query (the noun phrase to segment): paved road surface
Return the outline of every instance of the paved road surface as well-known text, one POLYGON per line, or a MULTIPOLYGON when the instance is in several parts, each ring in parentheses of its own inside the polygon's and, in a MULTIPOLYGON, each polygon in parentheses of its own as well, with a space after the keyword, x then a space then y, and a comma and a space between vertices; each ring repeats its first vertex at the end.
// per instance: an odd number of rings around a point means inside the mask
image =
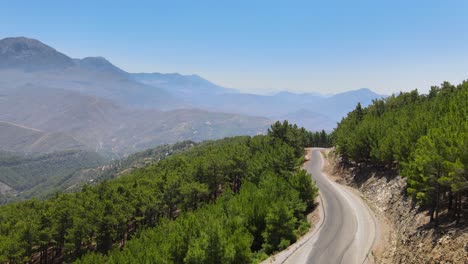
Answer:
POLYGON ((311 161, 306 166, 307 171, 312 174, 312 177, 319 188, 324 210, 324 221, 317 231, 316 235, 291 255, 284 263, 315 263, 319 264, 323 263, 330 264, 339 263, 348 264, 352 264, 356 263, 360 264, 369 262, 366 257, 373 245, 375 239, 376 225, 375 219, 370 210, 361 198, 345 187, 331 181, 327 176, 322 173, 322 167, 323 161, 322 156, 318 149, 313 149, 311 156, 311 161))

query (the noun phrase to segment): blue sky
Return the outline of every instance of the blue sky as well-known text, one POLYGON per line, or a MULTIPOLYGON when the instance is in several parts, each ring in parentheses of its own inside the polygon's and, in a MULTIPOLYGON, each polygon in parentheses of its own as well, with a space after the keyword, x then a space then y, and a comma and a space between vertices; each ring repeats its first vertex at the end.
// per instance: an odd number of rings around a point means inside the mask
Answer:
POLYGON ((179 72, 185 74, 198 74, 218 84, 252 92, 268 92, 282 90, 333 93, 366 87, 385 94, 417 88, 422 91, 427 91, 431 85, 447 80, 456 83, 468 78, 468 1, 222 1, 46 1, 16 1, 3 1, 0 11, 0 38, 11 36, 23 36, 35 38, 74 58, 99 55, 105 57, 118 66, 130 72, 179 72))

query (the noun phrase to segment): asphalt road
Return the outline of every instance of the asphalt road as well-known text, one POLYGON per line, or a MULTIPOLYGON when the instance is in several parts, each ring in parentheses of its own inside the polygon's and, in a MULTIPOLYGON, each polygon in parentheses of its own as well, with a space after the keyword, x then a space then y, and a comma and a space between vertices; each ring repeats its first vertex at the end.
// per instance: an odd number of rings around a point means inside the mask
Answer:
POLYGON ((320 190, 320 194, 323 205, 323 221, 321 225, 318 229, 315 236, 288 257, 284 263, 325 263, 329 264, 340 263, 352 264, 356 263, 360 264, 369 262, 367 256, 373 246, 376 234, 376 221, 371 211, 362 199, 353 192, 345 187, 331 181, 327 176, 322 173, 322 167, 323 161, 322 156, 318 149, 313 149, 310 162, 306 164, 306 169, 312 176, 320 190))

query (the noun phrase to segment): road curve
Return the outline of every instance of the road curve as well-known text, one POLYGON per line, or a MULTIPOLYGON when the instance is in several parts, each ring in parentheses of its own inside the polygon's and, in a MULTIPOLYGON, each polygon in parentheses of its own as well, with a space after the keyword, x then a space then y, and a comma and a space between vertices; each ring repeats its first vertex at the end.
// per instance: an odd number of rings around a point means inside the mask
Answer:
POLYGON ((376 232, 376 221, 370 209, 361 198, 345 187, 338 184, 330 180, 322 171, 323 159, 319 149, 314 148, 311 153, 310 162, 307 163, 305 168, 312 176, 320 190, 320 194, 324 210, 323 215, 324 219, 315 236, 305 243, 285 260, 284 263, 316 263, 339 264, 344 263, 349 264, 358 263, 356 264, 368 263, 369 259, 367 257, 374 243, 376 232))

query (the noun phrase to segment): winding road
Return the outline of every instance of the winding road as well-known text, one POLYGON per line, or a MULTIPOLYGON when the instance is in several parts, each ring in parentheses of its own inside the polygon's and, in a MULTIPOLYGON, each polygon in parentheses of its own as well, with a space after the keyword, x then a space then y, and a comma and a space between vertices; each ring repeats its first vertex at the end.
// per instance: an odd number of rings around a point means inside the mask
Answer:
POLYGON ((303 244, 283 261, 283 263, 318 263, 337 264, 341 263, 352 264, 356 263, 359 264, 370 262, 368 256, 373 246, 376 236, 377 224, 372 212, 362 199, 350 190, 332 181, 322 172, 323 158, 320 149, 313 148, 311 153, 310 162, 306 163, 305 168, 312 176, 320 190, 320 194, 323 210, 322 215, 323 219, 311 238, 303 244))

